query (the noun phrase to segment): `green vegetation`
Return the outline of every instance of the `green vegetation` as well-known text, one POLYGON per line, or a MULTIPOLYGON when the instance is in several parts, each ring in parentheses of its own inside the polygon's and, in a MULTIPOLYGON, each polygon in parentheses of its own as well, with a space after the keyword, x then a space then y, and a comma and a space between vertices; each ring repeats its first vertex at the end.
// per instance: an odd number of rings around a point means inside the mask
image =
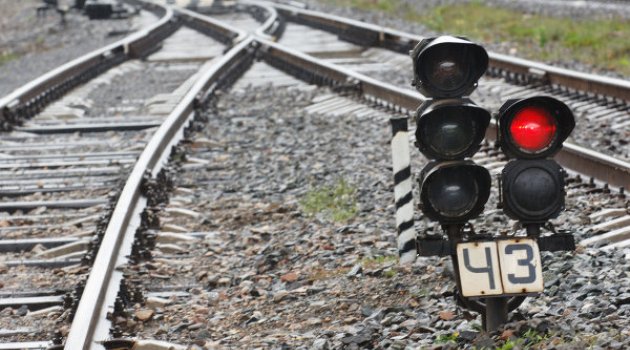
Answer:
POLYGON ((536 330, 530 329, 519 337, 514 339, 508 339, 502 346, 497 348, 499 350, 511 350, 516 348, 526 350, 531 348, 548 339, 551 336, 548 334, 539 334, 536 330))
POLYGON ((388 269, 383 272, 383 276, 387 278, 392 278, 396 276, 398 274, 396 270, 392 269, 388 269))
MULTIPOLYGON (((381 267, 385 265, 396 263, 398 260, 398 256, 378 256, 373 258, 364 258, 360 260, 362 267, 368 269, 372 269, 381 267)), ((386 278, 391 278, 397 276, 398 272, 395 268, 390 266, 383 271, 383 276, 386 278)))
POLYGON ((453 343, 457 343, 457 339, 459 338, 459 332, 454 332, 450 334, 442 334, 438 336, 435 340, 435 343, 438 344, 453 343))
POLYGON ((334 2, 335 4, 355 7, 367 10, 382 11, 411 22, 419 22, 432 29, 441 33, 465 36, 473 40, 489 43, 510 42, 517 56, 538 60, 558 61, 569 58, 602 69, 615 70, 623 74, 630 74, 630 35, 630 26, 627 20, 620 19, 592 20, 575 20, 567 18, 555 18, 521 13, 513 10, 499 8, 484 5, 482 1, 474 1, 470 3, 435 7, 431 10, 422 13, 399 0, 343 0, 334 2))
POLYGON ((348 6, 368 10, 376 11, 380 11, 393 14, 400 14, 399 10, 403 6, 402 1, 398 0, 349 0, 333 1, 329 0, 328 2, 335 5, 340 6, 348 6))
POLYGON ((399 261, 397 256, 376 256, 378 257, 370 258, 364 258, 360 261, 361 265, 365 268, 372 268, 380 266, 387 263, 391 263, 399 261))
POLYGON ((420 299, 427 297, 430 295, 430 290, 427 288, 420 288, 417 292, 413 293, 413 297, 420 299))
MULTIPOLYGON (((524 349, 522 350, 534 349, 545 342, 550 339, 551 335, 547 334, 542 334, 532 329, 531 329, 517 337, 518 336, 513 336, 508 339, 500 346, 497 345, 494 349, 501 350, 524 349)), ((448 334, 440 334, 435 340, 435 344, 456 343, 460 340, 459 336, 459 332, 455 332, 448 334)), ((553 345, 558 345, 564 342, 557 338, 553 345)), ((473 348, 479 350, 490 350, 484 347, 485 348, 473 348)))
POLYGON ((19 58, 20 57, 16 54, 11 52, 6 52, 8 53, 4 53, 0 54, 0 66, 1 66, 11 61, 19 58))
POLYGON ((325 280, 333 278, 337 278, 343 276, 349 272, 349 268, 345 268, 341 267, 343 268, 339 268, 332 270, 328 270, 321 268, 315 270, 309 275, 308 279, 311 281, 316 281, 325 280))
MULTIPOLYGON (((535 329, 530 329, 518 337, 513 336, 508 339, 500 346, 495 347, 494 349, 499 350, 505 350, 520 349, 524 350, 535 349, 541 348, 539 347, 552 337, 548 334, 539 334, 535 329)), ((558 345, 565 342, 557 338, 553 345, 558 345)), ((474 349, 481 350, 490 350, 484 347, 480 349, 476 348, 474 349)))
POLYGON ((334 186, 324 186, 310 190, 300 202, 301 208, 306 214, 313 215, 318 213, 322 213, 329 219, 339 222, 345 222, 356 216, 358 212, 358 207, 356 199, 356 188, 342 179, 337 182, 334 186))

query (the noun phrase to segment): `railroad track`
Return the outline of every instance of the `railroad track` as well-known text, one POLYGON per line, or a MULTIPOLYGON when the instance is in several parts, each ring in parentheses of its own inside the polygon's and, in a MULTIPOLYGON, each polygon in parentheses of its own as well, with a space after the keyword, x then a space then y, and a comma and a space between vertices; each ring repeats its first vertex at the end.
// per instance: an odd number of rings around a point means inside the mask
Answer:
MULTIPOLYGON (((246 102, 251 116, 264 110, 247 93, 254 92, 267 98, 265 109, 281 106, 279 113, 302 115, 297 121, 286 120, 289 128, 276 124, 274 113, 262 116, 263 128, 279 140, 271 147, 269 161, 305 161, 280 157, 277 153, 310 155, 323 170, 311 176, 324 178, 337 167, 349 176, 357 171, 370 174, 370 164, 357 165, 334 148, 325 151, 342 160, 325 167, 326 158, 311 151, 332 141, 316 136, 303 143, 292 137, 291 126, 317 136, 335 128, 329 117, 339 118, 385 145, 388 139, 388 119, 409 116, 424 97, 401 86, 411 67, 403 62, 405 45, 413 45, 409 35, 378 29, 378 41, 364 41, 357 47, 357 32, 372 33, 377 30, 365 25, 312 13, 298 26, 276 16, 300 22, 303 10, 265 4, 261 7, 250 2, 242 4, 237 14, 228 13, 210 18, 185 10, 176 10, 178 20, 162 19, 170 28, 150 40, 138 37, 142 50, 129 43, 99 53, 97 57, 110 57, 110 52, 118 52, 120 56, 95 71, 82 69, 84 78, 74 79, 77 62, 37 81, 2 102, 4 120, 11 124, 35 116, 10 134, 4 135, 9 157, 0 160, 7 170, 1 189, 10 202, 5 204, 7 226, 0 228, 15 240, 1 242, 8 252, 3 263, 17 275, 34 266, 33 276, 53 270, 61 278, 47 291, 23 292, 24 299, 2 298, 3 305, 28 316, 46 318, 67 313, 59 322, 13 333, 5 338, 19 341, 0 348, 46 348, 51 337, 41 330, 56 329, 56 343, 65 342, 66 349, 103 348, 93 342, 134 335, 142 339, 157 339, 182 343, 202 340, 199 325, 208 314, 207 305, 224 305, 211 291, 222 288, 245 290, 244 302, 261 295, 280 301, 311 292, 325 300, 318 286, 271 294, 259 283, 247 277, 198 275, 252 244, 261 255, 276 243, 272 233, 290 229, 282 221, 287 214, 300 218, 296 199, 305 192, 306 178, 294 183, 276 178, 270 191, 257 176, 239 178, 239 174, 284 172, 282 165, 266 166, 256 156, 257 125, 256 117, 230 116, 229 110, 246 102), (37 114, 53 97, 130 56, 143 56, 181 23, 217 40, 208 45, 212 49, 193 58, 180 55, 192 33, 183 28, 163 43, 166 48, 148 57, 155 69, 194 70, 186 81, 143 118, 130 118, 147 105, 148 98, 114 112, 120 115, 65 122, 54 114, 55 103, 37 114), (399 86, 385 84, 367 75, 378 71, 401 75, 399 86), (235 228, 252 234, 243 242, 230 246, 235 228), (159 331, 162 321, 182 330, 181 334, 159 331), (254 225, 229 211, 253 215, 254 225), (226 98, 216 92, 228 88, 243 74, 226 98), (116 188, 123 188, 114 202, 105 197, 116 188), (155 309, 172 311, 176 316, 165 319, 155 309), (169 323, 179 317, 191 319, 186 325, 169 323), (187 313, 187 301, 192 300, 196 318, 187 313), (60 230, 72 230, 73 238, 59 237, 60 230), (119 139, 119 143, 102 142, 102 135, 119 139), (283 194, 267 202, 259 198, 275 193, 283 194), (109 219, 100 217, 108 204, 112 213, 109 219), (303 24, 314 25, 336 34, 332 36, 303 24), (307 117, 316 120, 318 127, 309 129, 307 117), (49 147, 51 153, 41 158, 40 147, 49 147), (60 75, 72 82, 50 83, 60 75), (169 151, 183 139, 183 150, 169 151), (238 198, 250 198, 251 205, 242 205, 238 198), (316 85, 329 85, 329 91, 318 91, 316 85), (80 287, 76 290, 67 287, 69 279, 80 287), (68 139, 67 134, 80 131, 76 139, 68 139), (217 57, 203 66, 199 62, 212 57, 217 57), (278 98, 269 93, 269 80, 278 98), (367 46, 394 48, 393 52, 367 46), (354 43, 339 41, 338 34, 354 43), (170 154, 173 164, 164 168, 170 154), (91 269, 79 264, 93 262, 91 269), (92 242, 101 241, 97 251, 92 242), (98 239, 81 238, 97 234, 98 239), (174 47, 168 52, 169 39, 174 47), (209 123, 204 132, 202 122, 209 123)), ((556 222, 558 229, 575 232, 584 244, 613 242, 608 249, 627 246, 627 201, 618 188, 628 187, 628 166, 621 161, 569 144, 558 159, 577 173, 569 178, 569 212, 556 222), (577 212, 588 212, 589 223, 568 220, 577 212), (585 224, 593 225, 591 231, 611 231, 594 238, 582 230, 585 224), (592 208, 588 203, 603 203, 601 208, 592 208)), ((488 91, 516 81, 512 95, 529 94, 542 81, 523 74, 524 61, 516 61, 510 71, 502 57, 494 56, 494 74, 509 76, 505 82, 488 81, 488 91)), ((255 314, 219 315, 216 324, 229 329, 245 321, 276 341, 292 339, 291 333, 279 334, 260 324, 265 315, 255 314)), ((608 99, 575 93, 568 97, 597 109, 627 111, 626 96, 615 93, 613 102, 599 103, 608 99)), ((360 184, 377 183, 374 192, 384 196, 391 193, 385 155, 373 160, 382 167, 360 184)), ((475 158, 497 174, 506 162, 493 146, 491 140, 475 158)), ((271 272, 262 280, 292 282, 290 272, 267 261, 260 266, 271 272)), ((60 102, 99 89, 97 78, 70 93, 60 102)), ((356 236, 382 243, 372 254, 393 253, 386 244, 391 237, 370 238, 364 231, 356 236)), ((138 61, 130 61, 99 76, 126 75, 138 61)), ((237 337, 227 331, 219 331, 210 338, 235 346, 237 337)), ((560 86, 546 90, 554 93, 574 87, 563 81, 555 83, 553 70, 544 78, 560 86)), ((391 218, 387 202, 365 213, 391 218)), ((599 80, 590 83, 593 90, 606 97, 605 83, 599 80)), ((111 340, 103 346, 132 346, 134 341, 111 340)), ((230 263, 243 276, 253 273, 242 264, 230 263)), ((500 216, 495 209, 480 219, 490 221, 500 216)), ((284 175, 292 179, 306 174, 297 169, 284 175)), ((418 169, 423 157, 414 153, 414 168, 418 169)), ((421 222, 418 231, 430 232, 434 228, 421 222)), ((540 78, 542 66, 526 69, 540 78)), ((510 224, 504 219, 497 227, 509 232, 510 224)), ((373 145, 360 145, 358 153, 369 151, 373 145)), ((4 282, 4 295, 16 294, 4 282)), ((339 238, 325 236, 333 245, 340 244, 339 238)), ((194 44, 210 39, 195 37, 194 44)), ((614 91, 625 89, 618 83, 614 91)))
POLYGON ((4 310, 19 309, 20 320, 2 319, 2 348, 47 348, 54 337, 58 343, 67 336, 70 322, 82 323, 83 314, 76 314, 86 283, 89 268, 95 262, 115 204, 134 166, 156 130, 168 117, 208 67, 204 62, 221 55, 225 47, 222 43, 190 29, 180 29, 172 11, 151 5, 146 6, 157 13, 156 23, 124 40, 82 57, 27 85, 2 100, 5 126, 13 130, 2 135, 3 150, 0 192, 3 197, 2 238, 3 289, 2 306, 4 310), (83 82, 85 82, 54 103, 53 98, 83 82), (202 50, 191 50, 202 44, 202 50))

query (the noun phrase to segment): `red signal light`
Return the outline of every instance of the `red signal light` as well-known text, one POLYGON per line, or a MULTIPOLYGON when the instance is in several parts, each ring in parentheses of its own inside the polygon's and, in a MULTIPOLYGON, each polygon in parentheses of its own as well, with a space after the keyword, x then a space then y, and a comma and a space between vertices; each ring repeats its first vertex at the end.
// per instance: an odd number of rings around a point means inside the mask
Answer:
POLYGON ((498 118, 498 137, 501 148, 510 158, 525 159, 543 159, 555 155, 562 147, 563 142, 567 139, 575 125, 575 120, 572 112, 566 104, 553 98, 545 96, 529 97, 531 98, 509 100, 500 108, 498 118))
POLYGON ((544 108, 537 106, 527 106, 516 112, 510 124, 509 128, 511 137, 514 142, 522 151, 530 153, 537 153, 546 149, 551 145, 557 133, 557 127, 555 118, 544 108))

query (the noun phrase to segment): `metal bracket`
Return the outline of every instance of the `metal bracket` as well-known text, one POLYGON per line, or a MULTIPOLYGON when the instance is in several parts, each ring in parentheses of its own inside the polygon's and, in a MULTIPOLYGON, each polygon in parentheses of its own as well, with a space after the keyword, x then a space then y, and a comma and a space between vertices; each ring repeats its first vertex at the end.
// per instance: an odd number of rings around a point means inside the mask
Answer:
POLYGON ((548 236, 538 237, 537 242, 541 251, 547 251, 551 252, 558 251, 572 251, 576 249, 575 240, 574 236, 570 233, 558 233, 548 236))
MULTIPOLYGON (((425 237, 425 238, 416 238, 416 244, 418 255, 423 257, 436 256, 441 257, 454 255, 456 251, 455 247, 456 243, 451 240, 441 238, 425 237)), ((558 251, 572 251, 576 249, 574 236, 570 233, 558 233, 547 236, 544 236, 536 238, 540 250, 553 252, 558 251)), ((483 239, 487 239, 488 237, 484 235, 483 239)))

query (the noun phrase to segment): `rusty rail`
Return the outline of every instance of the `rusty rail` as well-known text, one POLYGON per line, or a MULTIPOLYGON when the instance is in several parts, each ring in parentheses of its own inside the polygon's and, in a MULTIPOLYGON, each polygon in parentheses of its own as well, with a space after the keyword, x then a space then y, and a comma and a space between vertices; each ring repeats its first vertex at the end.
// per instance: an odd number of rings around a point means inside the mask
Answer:
POLYGON ((216 20, 208 16, 194 12, 190 10, 181 8, 178 8, 174 10, 181 19, 184 24, 221 42, 228 45, 232 45, 241 41, 247 37, 247 33, 242 30, 225 23, 216 20))

